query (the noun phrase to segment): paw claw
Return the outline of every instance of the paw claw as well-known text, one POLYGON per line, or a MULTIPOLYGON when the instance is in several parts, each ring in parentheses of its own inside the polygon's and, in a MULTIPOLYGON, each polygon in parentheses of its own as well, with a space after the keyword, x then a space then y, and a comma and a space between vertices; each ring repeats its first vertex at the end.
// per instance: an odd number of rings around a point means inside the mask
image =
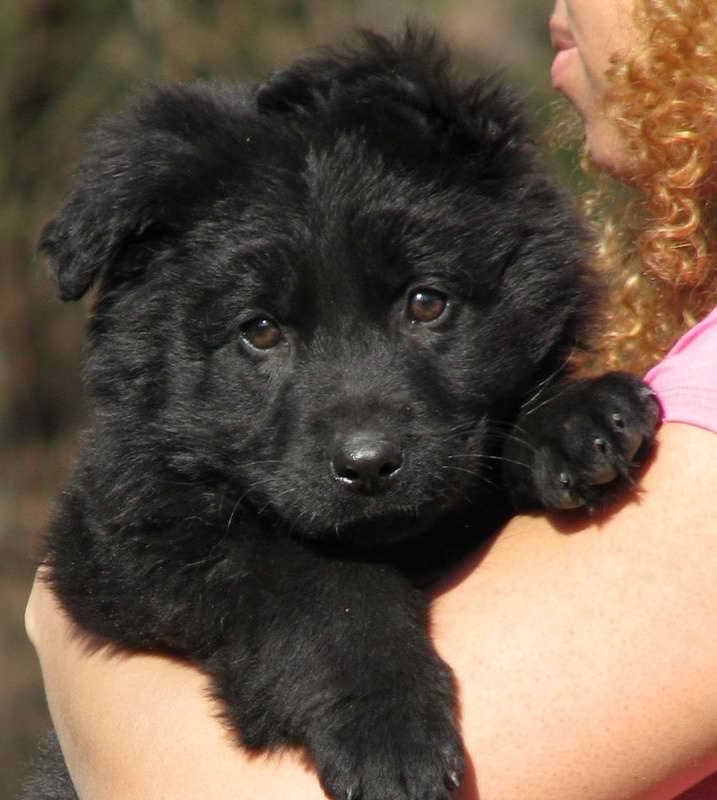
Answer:
POLYGON ((615 426, 619 430, 624 430, 625 426, 625 421, 623 417, 620 413, 616 412, 611 414, 611 419, 615 426))
POLYGON ((461 783, 461 778, 458 772, 453 771, 447 774, 446 780, 447 788, 452 791, 458 789, 461 783))

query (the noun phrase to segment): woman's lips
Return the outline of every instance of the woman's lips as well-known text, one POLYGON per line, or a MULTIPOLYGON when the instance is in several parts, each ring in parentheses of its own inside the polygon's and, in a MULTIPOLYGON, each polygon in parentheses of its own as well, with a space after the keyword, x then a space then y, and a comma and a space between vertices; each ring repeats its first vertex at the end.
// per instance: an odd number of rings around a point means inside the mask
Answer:
POLYGON ((561 90, 561 77, 565 71, 567 64, 571 59, 576 49, 574 46, 559 49, 552 63, 550 74, 553 87, 557 90, 561 90))

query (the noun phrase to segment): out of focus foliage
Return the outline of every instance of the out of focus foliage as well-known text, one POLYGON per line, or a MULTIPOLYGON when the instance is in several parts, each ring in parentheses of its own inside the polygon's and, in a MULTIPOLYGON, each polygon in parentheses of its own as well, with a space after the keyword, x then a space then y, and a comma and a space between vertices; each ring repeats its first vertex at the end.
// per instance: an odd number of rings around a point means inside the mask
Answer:
POLYGON ((252 80, 316 44, 336 41, 357 25, 395 31, 406 16, 434 23, 455 46, 464 72, 502 68, 528 91, 531 106, 543 117, 549 99, 546 73, 549 54, 546 26, 549 0, 195 0, 9 0, 0 16, 0 443, 0 673, 0 797, 12 797, 39 729, 47 724, 37 668, 21 627, 22 611, 33 569, 32 552, 51 512, 51 502, 69 471, 84 410, 79 387, 83 305, 63 306, 57 299, 49 272, 32 256, 37 235, 67 190, 88 126, 147 84, 214 76, 252 80))

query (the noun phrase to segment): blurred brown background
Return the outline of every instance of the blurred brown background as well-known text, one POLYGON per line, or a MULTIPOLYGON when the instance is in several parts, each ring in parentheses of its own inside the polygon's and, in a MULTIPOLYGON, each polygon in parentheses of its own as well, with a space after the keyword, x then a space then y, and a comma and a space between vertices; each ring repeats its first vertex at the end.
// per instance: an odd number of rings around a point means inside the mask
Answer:
POLYGON ((94 119, 120 105, 125 97, 145 84, 220 75, 239 80, 253 79, 286 62, 312 45, 333 41, 360 24, 383 30, 396 29, 407 15, 435 23, 457 50, 462 70, 471 75, 483 66, 504 68, 511 81, 529 90, 529 103, 538 116, 545 117, 551 97, 547 75, 550 53, 546 24, 551 0, 244 0, 7 0, 0 16, 0 252, 0 800, 14 798, 38 735, 48 724, 37 664, 23 632, 22 616, 33 570, 33 554, 51 513, 53 499, 69 472, 84 414, 79 384, 84 306, 60 304, 45 267, 34 259, 32 250, 39 231, 67 189, 85 131, 94 119))

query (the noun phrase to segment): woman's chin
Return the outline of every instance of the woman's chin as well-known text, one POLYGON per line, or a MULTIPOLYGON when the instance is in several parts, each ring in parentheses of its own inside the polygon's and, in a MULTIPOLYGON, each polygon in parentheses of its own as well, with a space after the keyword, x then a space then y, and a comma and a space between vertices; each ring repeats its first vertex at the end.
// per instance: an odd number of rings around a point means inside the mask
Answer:
POLYGON ((585 123, 586 133, 586 148, 592 162, 599 169, 622 181, 628 182, 634 175, 636 166, 633 158, 627 149, 616 127, 607 120, 603 119, 596 124, 585 123))

